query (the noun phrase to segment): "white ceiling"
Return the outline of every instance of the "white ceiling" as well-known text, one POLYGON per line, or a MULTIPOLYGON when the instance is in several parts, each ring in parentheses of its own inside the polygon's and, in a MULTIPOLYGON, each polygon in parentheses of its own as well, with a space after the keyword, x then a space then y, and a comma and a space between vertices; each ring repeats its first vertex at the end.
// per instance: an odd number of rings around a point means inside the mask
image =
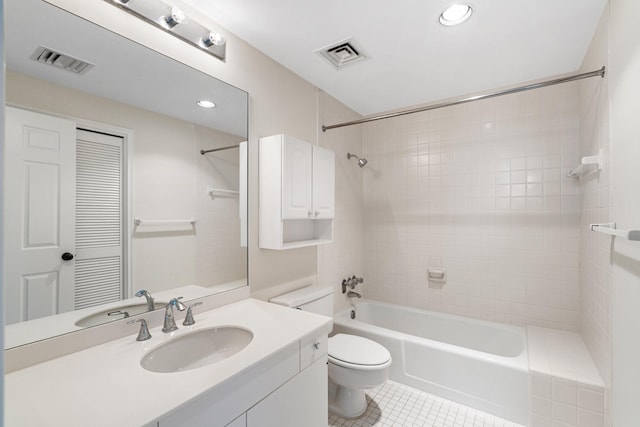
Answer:
POLYGON ((183 0, 186 4, 202 12, 277 61, 359 112, 365 115, 482 91, 575 71, 579 68, 607 0, 468 0, 475 10, 470 20, 457 27, 444 27, 438 23, 439 15, 453 0, 403 0, 393 1, 371 0, 183 0), (313 51, 352 37, 369 58, 336 71, 313 51))

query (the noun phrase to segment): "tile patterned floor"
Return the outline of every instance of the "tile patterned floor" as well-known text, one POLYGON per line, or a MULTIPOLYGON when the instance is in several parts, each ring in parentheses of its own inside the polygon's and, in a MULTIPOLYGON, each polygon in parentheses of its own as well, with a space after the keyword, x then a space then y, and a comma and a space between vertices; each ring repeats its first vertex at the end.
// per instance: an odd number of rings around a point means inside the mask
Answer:
POLYGON ((355 420, 347 420, 332 414, 329 417, 329 427, 366 427, 370 426, 383 427, 412 427, 416 426, 433 427, 524 427, 494 416, 441 398, 401 384, 391 381, 387 381, 382 385, 367 392, 368 409, 363 416, 355 420))

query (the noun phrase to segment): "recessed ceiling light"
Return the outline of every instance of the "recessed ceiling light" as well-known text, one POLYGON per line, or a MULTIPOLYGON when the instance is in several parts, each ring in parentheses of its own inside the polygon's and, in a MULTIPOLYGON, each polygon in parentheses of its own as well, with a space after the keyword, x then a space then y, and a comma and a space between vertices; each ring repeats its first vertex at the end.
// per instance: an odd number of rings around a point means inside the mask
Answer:
POLYGON ((443 25, 448 26, 454 26, 462 23, 468 19, 471 15, 473 11, 472 7, 467 4, 453 4, 442 12, 439 18, 439 22, 443 25))
POLYGON ((199 100, 197 103, 197 105, 203 108, 211 109, 216 107, 216 105, 214 102, 206 100, 199 100))

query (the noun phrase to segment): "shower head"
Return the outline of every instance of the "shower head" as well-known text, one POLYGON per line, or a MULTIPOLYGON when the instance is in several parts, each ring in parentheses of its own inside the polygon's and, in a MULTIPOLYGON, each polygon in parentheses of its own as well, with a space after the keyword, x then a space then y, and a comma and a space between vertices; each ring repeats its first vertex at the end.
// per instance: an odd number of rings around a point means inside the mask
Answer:
POLYGON ((365 158, 361 158, 356 155, 351 153, 347 153, 347 158, 350 159, 353 157, 357 159, 358 160, 357 163, 360 168, 364 167, 368 162, 365 158))

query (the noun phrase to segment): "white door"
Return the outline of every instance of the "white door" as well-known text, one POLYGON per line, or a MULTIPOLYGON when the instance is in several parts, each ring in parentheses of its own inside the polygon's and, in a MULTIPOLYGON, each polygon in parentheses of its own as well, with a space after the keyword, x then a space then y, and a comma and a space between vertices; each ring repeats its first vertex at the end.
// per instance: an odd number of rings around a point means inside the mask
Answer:
POLYGON ((318 146, 313 146, 313 217, 317 219, 328 218, 334 218, 335 214, 335 152, 318 146))
POLYGON ((79 309, 120 300, 126 296, 123 285, 125 269, 123 255, 124 240, 123 235, 124 190, 123 173, 123 137, 77 129, 76 146, 76 255, 74 292, 75 296, 75 309, 79 309))
POLYGON ((6 324, 33 319, 74 309, 73 295, 75 224, 75 143, 76 131, 74 122, 28 111, 6 107, 4 203, 5 214, 4 218, 5 252, 4 262, 5 304, 6 324))
POLYGON ((312 218, 312 145, 306 142, 298 140, 292 137, 286 136, 283 141, 283 160, 282 201, 282 219, 301 219, 312 218))

